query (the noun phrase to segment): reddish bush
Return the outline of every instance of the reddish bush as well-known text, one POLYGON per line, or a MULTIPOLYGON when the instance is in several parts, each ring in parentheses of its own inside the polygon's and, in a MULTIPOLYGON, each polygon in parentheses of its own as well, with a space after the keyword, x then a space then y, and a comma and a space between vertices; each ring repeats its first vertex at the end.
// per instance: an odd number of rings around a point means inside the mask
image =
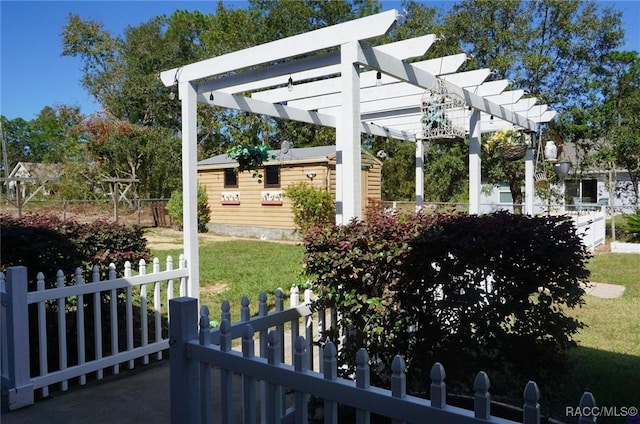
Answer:
MULTIPOLYGON (((586 264, 589 254, 576 233, 571 220, 566 217, 529 217, 504 213, 481 216, 455 215, 396 215, 372 214, 366 222, 354 221, 345 226, 310 229, 304 240, 306 249, 305 266, 315 292, 320 295, 320 305, 338 308, 339 324, 347 336, 338 353, 347 373, 351 372, 357 350, 364 346, 377 366, 380 380, 388 374, 394 356, 401 352, 420 388, 427 381, 429 368, 436 361, 443 363, 451 379, 468 383, 479 369, 489 370, 496 393, 505 392, 505 385, 515 384, 519 391, 528 379, 544 380, 544 376, 562 369, 563 352, 575 344, 571 338, 584 325, 565 313, 566 309, 581 305, 584 292, 580 284, 589 276, 586 264)), ((337 327, 325 335, 337 342, 341 340, 337 327)))
POLYGON ((37 273, 42 272, 45 276, 48 286, 54 285, 57 271, 61 269, 66 276, 72 276, 79 266, 88 272, 93 265, 98 265, 104 275, 110 263, 115 263, 117 271, 122 272, 125 261, 136 261, 140 259, 149 259, 150 254, 141 227, 120 225, 103 221, 97 221, 87 224, 82 224, 75 221, 62 221, 55 216, 32 214, 19 219, 5 215, 1 216, 0 236, 2 240, 0 247, 1 267, 2 271, 11 266, 23 265, 28 268, 30 284, 34 283, 37 273))

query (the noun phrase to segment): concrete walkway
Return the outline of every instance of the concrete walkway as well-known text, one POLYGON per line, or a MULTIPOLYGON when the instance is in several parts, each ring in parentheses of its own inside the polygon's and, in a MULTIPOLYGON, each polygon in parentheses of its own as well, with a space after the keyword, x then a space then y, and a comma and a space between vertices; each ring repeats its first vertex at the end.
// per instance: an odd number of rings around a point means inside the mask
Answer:
POLYGON ((14 411, 7 411, 6 400, 3 396, 1 424, 80 424, 89 423, 96 424, 119 423, 170 423, 169 384, 169 363, 167 359, 160 362, 115 376, 106 377, 100 381, 93 381, 82 387, 73 387, 67 392, 54 391, 49 398, 38 401, 34 405, 14 411))
MULTIPOLYGON (((84 387, 72 387, 66 392, 53 392, 49 398, 38 401, 33 405, 14 411, 8 411, 5 396, 2 400, 2 411, 0 417, 0 424, 137 424, 143 423, 170 424, 169 367, 169 359, 153 364, 140 367, 132 371, 126 371, 119 375, 106 377, 102 380, 90 382, 84 387)), ((239 424, 242 420, 241 411, 241 378, 234 375, 234 389, 237 393, 237 401, 235 422, 239 424)), ((213 409, 218 411, 220 406, 218 398, 220 377, 218 370, 212 370, 213 392, 213 409)))
MULTIPOLYGON (((169 375, 169 360, 164 360, 157 363, 115 376, 107 377, 103 380, 90 382, 85 387, 73 387, 67 392, 53 392, 50 398, 38 401, 32 406, 9 412, 6 405, 6 398, 2 397, 2 408, 0 412, 0 424, 109 424, 113 423, 126 424, 152 423, 157 424, 170 424, 169 375)), ((592 283, 584 288, 588 295, 608 299, 621 297, 624 292, 624 286, 600 283, 592 283)), ((219 381, 217 371, 213 371, 214 393, 214 410, 217 409, 215 382, 219 381)), ((234 388, 240 390, 241 385, 239 377, 234 382, 234 388)), ((240 423, 243 418, 236 413, 236 422, 240 423)), ((237 396, 239 402, 241 397, 237 396)))
POLYGON ((625 286, 620 285, 616 285, 604 283, 591 282, 587 285, 582 285, 585 290, 586 294, 596 297, 607 299, 613 299, 617 298, 622 297, 625 291, 625 286))

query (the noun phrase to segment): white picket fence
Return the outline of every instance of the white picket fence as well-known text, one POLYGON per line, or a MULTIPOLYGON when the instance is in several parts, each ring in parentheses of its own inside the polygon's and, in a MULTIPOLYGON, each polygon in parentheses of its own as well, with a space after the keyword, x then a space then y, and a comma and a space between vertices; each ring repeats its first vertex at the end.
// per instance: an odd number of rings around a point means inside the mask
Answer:
POLYGON ((93 267, 92 278, 88 284, 84 281, 81 269, 77 269, 73 281, 67 284, 61 270, 56 277, 56 288, 45 289, 45 275, 37 274, 37 291, 27 291, 27 269, 21 266, 8 268, 6 276, 0 273, 1 326, 0 333, 0 360, 3 393, 8 393, 9 409, 13 410, 33 404, 35 391, 40 390, 43 397, 49 396, 49 386, 60 383, 60 390, 67 391, 70 379, 78 378, 78 384, 85 385, 88 375, 95 372, 96 379, 102 379, 106 370, 119 374, 121 364, 126 363, 130 370, 140 357, 143 364, 149 363, 150 355, 162 360, 162 351, 169 348, 168 334, 163 334, 161 322, 168 317, 168 302, 179 292, 180 297, 186 295, 187 265, 182 254, 175 270, 172 258, 167 258, 165 271, 160 271, 160 259, 154 258, 151 273, 147 274, 145 261, 141 260, 135 277, 130 262, 125 263, 124 278, 116 278, 115 265, 110 266, 108 280, 101 280, 97 266, 93 267), (31 375, 30 349, 38 349, 39 375, 31 375), (48 359, 50 345, 58 346, 58 364, 54 370, 48 359), (30 346, 29 325, 37 325, 37 346, 30 346), (30 323, 29 305, 37 305, 37 323, 30 323), (67 335, 76 332, 77 346, 69 346, 67 335), (47 337, 47 328, 55 325, 57 338, 47 337), (103 344, 105 337, 111 342, 109 352, 103 344), (152 312, 151 341, 149 331, 149 316, 152 312), (109 308, 105 312, 109 320, 103 320, 103 308, 109 308), (77 359, 70 364, 68 358, 72 355, 77 359), (84 308, 93 309, 92 318, 84 308), (91 317, 94 323, 90 326, 85 324, 91 317), (139 309, 139 316, 134 318, 135 308, 139 309), (123 328, 125 335, 119 334, 123 328), (173 285, 178 282, 179 288, 173 285))
MULTIPOLYGON (((210 329, 209 308, 203 306, 198 317, 197 299, 185 297, 171 300, 170 392, 172 424, 218 423, 290 423, 305 424, 309 422, 309 405, 311 396, 321 400, 324 424, 338 424, 338 405, 354 408, 356 424, 369 424, 372 413, 391 418, 393 423, 413 422, 454 423, 515 423, 491 415, 490 381, 486 373, 479 371, 474 383, 474 409, 470 410, 448 405, 444 369, 440 363, 433 364, 430 375, 431 382, 427 390, 430 400, 407 395, 405 365, 401 356, 396 356, 392 365, 391 390, 370 386, 369 357, 365 349, 359 349, 356 360, 355 381, 338 378, 337 351, 333 342, 318 343, 317 337, 328 322, 324 309, 318 315, 310 309, 310 293, 305 291, 305 301, 301 306, 297 300, 297 292, 292 292, 291 308, 283 309, 282 291, 276 293, 276 311, 267 314, 266 296, 261 294, 258 316, 250 319, 249 300, 243 297, 241 320, 231 324, 228 302, 223 303, 220 328, 210 329), (291 337, 289 348, 285 350, 285 323, 290 326, 291 337), (213 391, 212 369, 219 370, 219 381, 213 391), (256 338, 261 349, 258 357, 255 352, 256 338), (214 399, 220 410, 213 410, 214 399), (305 336, 299 335, 302 323, 305 336), (238 338, 242 343, 232 343, 238 338)), ((525 387, 523 397, 522 422, 526 424, 541 423, 540 392, 535 382, 531 381, 525 387)), ((595 400, 591 392, 585 392, 578 403, 582 411, 595 407, 595 400)), ((580 417, 580 423, 595 422, 594 417, 580 417)), ((335 313, 330 313, 331 320, 335 319, 335 313)))
POLYGON ((576 232, 581 238, 584 245, 592 252, 597 247, 605 243, 606 223, 605 211, 599 210, 601 211, 589 211, 571 215, 576 228, 576 232))

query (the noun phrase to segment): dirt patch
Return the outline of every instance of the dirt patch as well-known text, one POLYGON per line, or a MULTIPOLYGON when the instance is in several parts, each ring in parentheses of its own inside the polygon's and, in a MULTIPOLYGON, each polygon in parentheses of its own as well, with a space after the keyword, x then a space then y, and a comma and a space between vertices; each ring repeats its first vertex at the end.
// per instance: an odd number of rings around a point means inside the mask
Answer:
POLYGON ((201 295, 215 295, 220 294, 228 290, 230 286, 226 283, 221 281, 208 285, 200 286, 199 290, 201 295))
MULTIPOLYGON (((168 228, 149 228, 145 230, 145 238, 147 239, 148 247, 155 250, 162 250, 181 249, 183 246, 183 232, 168 228)), ((243 240, 259 241, 259 239, 253 238, 247 238, 210 233, 200 233, 198 236, 200 245, 216 241, 243 240)), ((268 242, 274 242, 292 244, 297 244, 300 242, 288 240, 275 240, 269 239, 268 242)))

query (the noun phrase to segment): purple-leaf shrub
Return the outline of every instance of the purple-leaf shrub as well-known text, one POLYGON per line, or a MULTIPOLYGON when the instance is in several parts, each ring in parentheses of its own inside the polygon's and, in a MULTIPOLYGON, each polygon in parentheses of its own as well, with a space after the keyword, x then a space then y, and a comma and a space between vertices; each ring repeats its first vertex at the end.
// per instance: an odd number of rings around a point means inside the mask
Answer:
POLYGON ((539 380, 562 369, 562 353, 575 344, 573 337, 584 324, 566 314, 566 309, 582 305, 584 291, 581 285, 589 276, 586 265, 589 255, 568 217, 530 217, 505 213, 481 216, 457 215, 423 215, 372 214, 365 222, 355 220, 346 225, 310 229, 305 235, 305 269, 322 307, 335 307, 338 311, 340 329, 332 327, 324 336, 336 341, 345 340, 338 354, 348 373, 353 370, 357 349, 365 347, 376 364, 377 378, 384 381, 396 354, 402 354, 410 370, 409 377, 419 381, 416 385, 423 388, 430 368, 435 361, 443 363, 451 380, 469 381, 479 369, 490 370, 495 393, 504 392, 511 383, 520 384, 536 376, 539 380))

